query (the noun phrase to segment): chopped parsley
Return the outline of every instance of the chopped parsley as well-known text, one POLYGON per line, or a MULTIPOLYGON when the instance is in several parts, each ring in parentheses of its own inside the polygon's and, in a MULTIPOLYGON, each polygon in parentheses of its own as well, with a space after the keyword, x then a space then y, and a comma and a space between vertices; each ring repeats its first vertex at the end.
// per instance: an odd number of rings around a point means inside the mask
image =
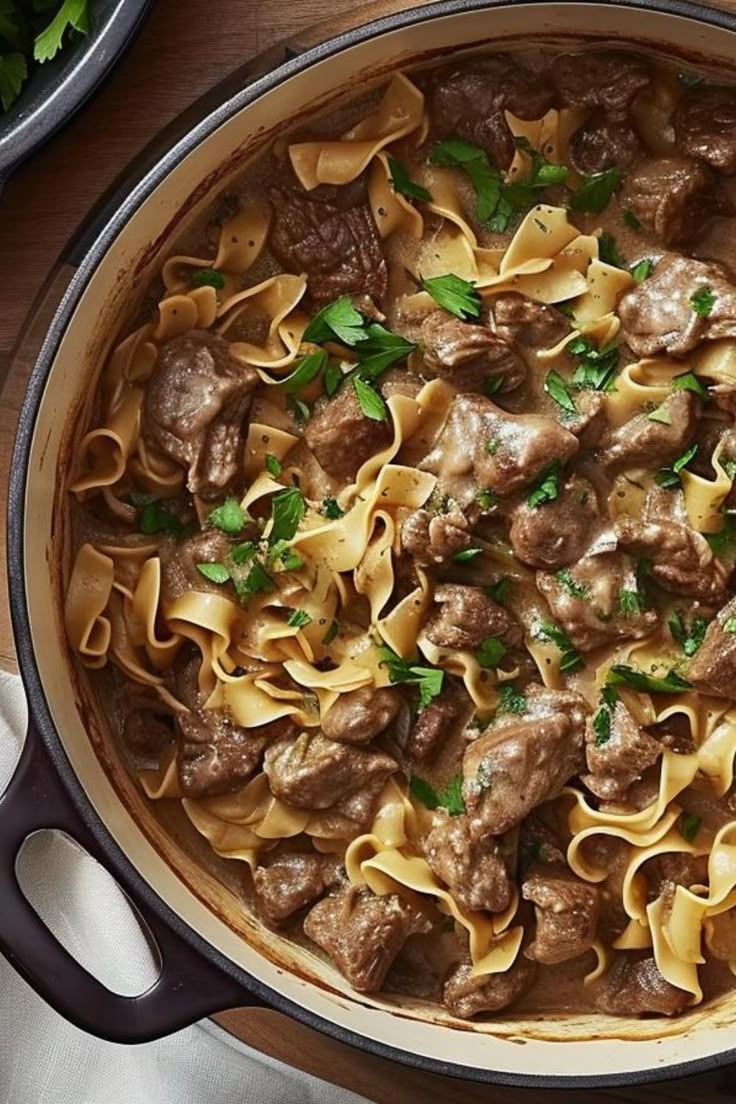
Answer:
POLYGON ((453 274, 447 274, 422 280, 422 288, 442 307, 460 319, 476 318, 480 315, 481 299, 473 284, 453 274))
POLYGON ((452 560, 457 563, 465 563, 474 560, 482 551, 481 547, 473 546, 454 553, 452 557, 452 560))
POLYGON ((485 449, 486 453, 492 456, 496 454, 500 446, 500 442, 495 438, 491 438, 486 442, 485 449))
POLYGON ((642 231, 642 224, 638 217, 629 209, 625 209, 623 213, 622 217, 625 224, 631 229, 638 231, 642 231))
POLYGON ((269 546, 273 546, 278 542, 292 540, 306 512, 306 506, 304 498, 300 490, 294 486, 278 492, 272 498, 272 515, 273 523, 268 539, 269 546))
POLYGON ((302 628, 308 626, 312 620, 311 616, 303 609, 294 609, 291 612, 287 620, 287 625, 291 627, 302 628))
POLYGON ((681 478, 680 474, 690 461, 694 458, 698 451, 698 444, 696 443, 690 447, 687 451, 674 461, 671 468, 663 468, 656 472, 654 476, 654 480, 656 484, 666 489, 678 488, 681 484, 681 478))
POLYGON ((655 263, 651 258, 643 258, 630 267, 629 271, 635 283, 640 284, 649 278, 653 270, 655 263))
POLYGON ((726 515, 722 528, 714 533, 704 534, 714 554, 719 557, 726 557, 733 553, 736 542, 736 523, 730 515, 726 515))
POLYGON ((699 317, 704 318, 709 317, 717 300, 717 296, 709 286, 704 286, 696 291, 691 297, 689 301, 692 309, 699 317))
POLYGON ((730 617, 724 622, 723 627, 724 632, 731 634, 736 633, 736 617, 730 617))
POLYGON ((364 319, 347 295, 342 297, 323 308, 312 318, 303 334, 303 340, 320 344, 331 341, 337 340, 349 346, 353 346, 367 339, 364 319))
POLYGON ((560 462, 555 461, 541 476, 539 480, 529 495, 527 501, 532 508, 537 508, 546 503, 556 500, 559 494, 559 488, 561 472, 560 462))
POLYGON ((260 593, 267 593, 273 590, 275 585, 263 566, 258 560, 254 560, 246 576, 233 575, 232 579, 239 601, 244 602, 254 595, 260 593))
POLYGON ((320 349, 301 358, 292 372, 277 384, 288 395, 293 395, 313 381, 325 369, 327 362, 327 354, 324 350, 320 349))
POLYGON ((485 380, 482 386, 483 393, 488 397, 492 397, 502 390, 504 383, 504 379, 503 375, 495 375, 485 380))
POLYGON ((497 668, 507 651, 506 647, 502 640, 495 637, 488 637, 481 642, 476 654, 479 665, 484 668, 497 668))
POLYGON ((567 382, 564 379, 556 370, 552 370, 547 375, 544 386, 545 390, 556 403, 564 410, 574 414, 578 412, 573 398, 569 391, 567 382))
POLYGON ((311 418, 311 411, 308 405, 298 398, 291 396, 288 401, 288 409, 297 425, 303 425, 311 418))
POLYGON ((230 580, 231 576, 229 569, 224 564, 213 562, 211 563, 200 563, 196 564, 197 570, 207 579, 216 584, 223 584, 230 580))
POLYGON ((282 468, 280 460, 273 454, 270 453, 265 455, 265 467, 269 474, 274 478, 278 478, 281 473, 282 468))
POLYGON ((504 577, 485 587, 484 590, 488 597, 497 603, 503 605, 505 600, 508 596, 511 585, 511 581, 506 577, 504 577))
POLYGON ((146 535, 152 535, 160 533, 166 533, 178 538, 186 536, 190 531, 190 527, 181 522, 179 518, 167 507, 165 503, 158 500, 144 502, 139 508, 137 524, 140 532, 146 535))
POLYGON ((609 233, 602 233, 598 240, 598 247, 599 261, 621 269, 626 268, 627 264, 619 250, 615 238, 609 233))
POLYGON ((634 590, 623 588, 619 591, 618 600, 618 607, 621 614, 625 617, 639 615, 643 610, 643 600, 638 590, 634 590))
POLYGON ((236 498, 231 497, 209 514, 208 519, 210 524, 228 535, 235 535, 242 531, 248 519, 246 513, 236 498))
POLYGON ((705 402, 709 401, 709 391, 692 371, 688 371, 673 378, 672 385, 673 390, 684 390, 693 392, 705 402))
POLYGON ((540 621, 537 631, 537 638, 552 643, 556 646, 561 653, 560 669, 561 673, 574 671, 583 666, 583 659, 574 647, 567 633, 559 626, 551 622, 540 621))
POLYGON ((325 517, 330 520, 336 520, 344 516, 345 513, 339 505, 336 498, 332 497, 325 497, 322 502, 322 512, 325 517))
POLYGON ((678 830, 685 841, 689 843, 693 843, 701 826, 702 818, 694 814, 683 812, 678 819, 678 830))
POLYGON ((196 288, 208 286, 212 287, 218 290, 222 290, 225 285, 225 276, 221 271, 210 268, 204 268, 194 272, 191 279, 192 285, 196 288))
POLYGON ((611 686, 626 685, 639 692, 652 693, 680 693, 691 688, 691 683, 686 680, 675 671, 671 669, 664 677, 655 677, 625 664, 615 664, 609 670, 606 677, 606 685, 611 686))
POLYGON ((230 551, 230 558, 235 565, 241 566, 254 558, 258 551, 257 545, 252 541, 247 541, 233 547, 230 551))
POLYGON ((356 350, 358 361, 357 371, 362 378, 368 380, 375 380, 389 367, 398 362, 407 358, 417 347, 415 343, 409 341, 377 322, 367 322, 365 328, 365 337, 356 350))
POLYGON ((691 657, 697 652, 703 642, 708 625, 708 621, 702 617, 694 617, 688 627, 680 611, 672 611, 668 619, 668 626, 673 639, 681 646, 685 655, 691 657))
POLYGON ((483 512, 490 512, 497 506, 498 500, 496 495, 492 490, 485 488, 481 488, 476 492, 474 501, 477 507, 483 512))
POLYGON ((614 390, 614 377, 619 365, 619 348, 610 344, 598 349, 586 338, 578 334, 567 346, 567 350, 578 362, 572 380, 574 386, 580 390, 594 390, 608 392, 614 390))
POLYGON ((583 599, 588 597, 589 593, 588 587, 577 583, 572 576, 569 570, 565 569, 556 572, 556 578, 571 596, 583 599))
POLYGON ((576 212, 601 213, 608 204, 615 190, 621 182, 622 174, 618 166, 600 173, 586 177, 583 184, 572 196, 570 200, 570 208, 576 212))
POLYGON ((390 181, 394 191, 406 197, 420 200, 426 202, 431 202, 432 196, 428 189, 411 180, 406 169, 396 158, 389 156, 388 161, 390 173, 390 181))
POLYGON ((599 748, 609 741, 611 733, 612 713, 618 698, 617 692, 611 687, 604 687, 601 693, 601 704, 593 719, 594 745, 599 748))
POLYGON ((381 664, 385 666, 391 683, 413 684, 418 686, 420 698, 419 704, 421 709, 425 708, 433 698, 440 694, 444 679, 444 672, 438 668, 417 666, 397 655, 388 646, 383 646, 378 650, 381 657, 381 664))
POLYGON ((496 714, 504 714, 523 715, 527 709, 527 699, 523 692, 519 690, 510 683, 506 683, 500 689, 498 703, 496 709, 496 714))
POLYGON ((416 775, 412 775, 409 781, 409 790, 426 808, 433 810, 440 808, 445 809, 450 816, 459 816, 465 813, 465 805, 462 793, 462 778, 459 774, 452 777, 443 790, 438 792, 431 784, 416 775))
POLYGON ((388 409, 381 395, 367 382, 356 373, 352 378, 352 382, 360 409, 364 416, 374 421, 383 421, 387 419, 388 409))
POLYGON ((339 631, 339 625, 337 620, 333 620, 327 631, 325 633, 322 639, 322 644, 327 646, 332 643, 337 636, 339 631))
POLYGON ((672 421, 671 416, 666 406, 662 404, 647 415, 648 420, 667 425, 671 425, 672 421))

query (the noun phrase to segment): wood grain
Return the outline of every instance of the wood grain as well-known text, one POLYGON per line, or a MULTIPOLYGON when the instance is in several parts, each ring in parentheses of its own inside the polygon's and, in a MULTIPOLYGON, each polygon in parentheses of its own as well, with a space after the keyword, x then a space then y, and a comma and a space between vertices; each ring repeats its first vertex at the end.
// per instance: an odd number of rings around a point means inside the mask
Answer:
MULTIPOLYGON (((158 0, 138 40, 105 86, 79 116, 7 182, 0 203, 0 285, 3 289, 0 319, 0 435, 0 486, 4 497, 17 418, 30 365, 21 355, 9 373, 13 350, 22 336, 25 318, 64 245, 88 210, 134 156, 188 105, 256 53, 287 37, 306 44, 393 7, 414 7, 418 0, 359 4, 354 0, 221 0, 211 5, 198 0, 158 0), (327 21, 315 30, 305 29, 319 20, 327 21)), ((273 1013, 259 1010, 239 1010, 216 1017, 223 1027, 258 1049, 382 1104, 477 1104, 503 1100, 505 1104, 535 1104, 542 1095, 537 1091, 496 1090, 414 1071, 359 1052, 273 1013)), ((647 1088, 585 1094, 589 1103, 663 1104, 678 1101, 693 1104, 723 1104, 732 1099, 725 1074, 717 1073, 647 1088)), ((0 667, 13 669, 15 662, 5 596, 5 511, 0 516, 0 667)), ((569 1104, 570 1093, 551 1091, 543 1095, 548 1104, 569 1104)))

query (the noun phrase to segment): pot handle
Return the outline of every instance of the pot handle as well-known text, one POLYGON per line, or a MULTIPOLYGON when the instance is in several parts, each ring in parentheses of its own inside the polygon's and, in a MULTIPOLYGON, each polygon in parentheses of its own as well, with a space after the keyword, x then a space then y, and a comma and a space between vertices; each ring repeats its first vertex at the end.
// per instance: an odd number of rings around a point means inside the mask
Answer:
POLYGON ((239 1006, 264 1006, 261 1001, 219 968, 203 958, 154 913, 130 897, 157 943, 161 961, 161 973, 150 990, 136 997, 119 996, 105 987, 70 955, 44 923, 20 890, 15 868, 19 849, 28 835, 39 829, 61 829, 74 838, 105 866, 105 857, 92 833, 85 826, 56 771, 43 742, 31 721, 20 761, 5 794, 0 799, 0 949, 13 967, 50 1006, 79 1028, 107 1040, 120 1043, 140 1043, 159 1038, 212 1013, 239 1006))

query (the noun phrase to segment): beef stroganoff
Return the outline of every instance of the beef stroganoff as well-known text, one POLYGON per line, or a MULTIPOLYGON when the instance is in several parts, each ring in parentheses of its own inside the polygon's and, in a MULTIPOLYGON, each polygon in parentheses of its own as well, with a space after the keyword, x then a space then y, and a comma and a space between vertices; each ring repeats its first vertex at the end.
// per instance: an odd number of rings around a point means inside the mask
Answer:
POLYGON ((118 341, 103 368, 69 492, 76 542, 64 613, 70 645, 108 695, 123 749, 150 800, 177 803, 215 855, 240 872, 243 898, 266 923, 327 956, 355 989, 435 1000, 460 1019, 519 1009, 593 1008, 613 1014, 678 1014, 727 987, 736 964, 736 708, 735 502, 736 288, 728 263, 735 246, 736 90, 633 52, 603 51, 490 54, 395 77, 370 100, 277 141, 163 266, 152 307, 118 341))

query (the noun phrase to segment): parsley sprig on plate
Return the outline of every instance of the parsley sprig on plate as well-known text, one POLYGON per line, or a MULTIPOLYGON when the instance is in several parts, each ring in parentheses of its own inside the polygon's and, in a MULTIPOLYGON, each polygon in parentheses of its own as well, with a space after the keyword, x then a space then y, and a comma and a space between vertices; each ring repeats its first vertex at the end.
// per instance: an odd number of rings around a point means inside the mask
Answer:
POLYGON ((6 112, 14 103, 34 66, 49 61, 78 35, 87 35, 89 28, 89 0, 34 0, 33 4, 12 0, 0 0, 0 103, 6 112))

